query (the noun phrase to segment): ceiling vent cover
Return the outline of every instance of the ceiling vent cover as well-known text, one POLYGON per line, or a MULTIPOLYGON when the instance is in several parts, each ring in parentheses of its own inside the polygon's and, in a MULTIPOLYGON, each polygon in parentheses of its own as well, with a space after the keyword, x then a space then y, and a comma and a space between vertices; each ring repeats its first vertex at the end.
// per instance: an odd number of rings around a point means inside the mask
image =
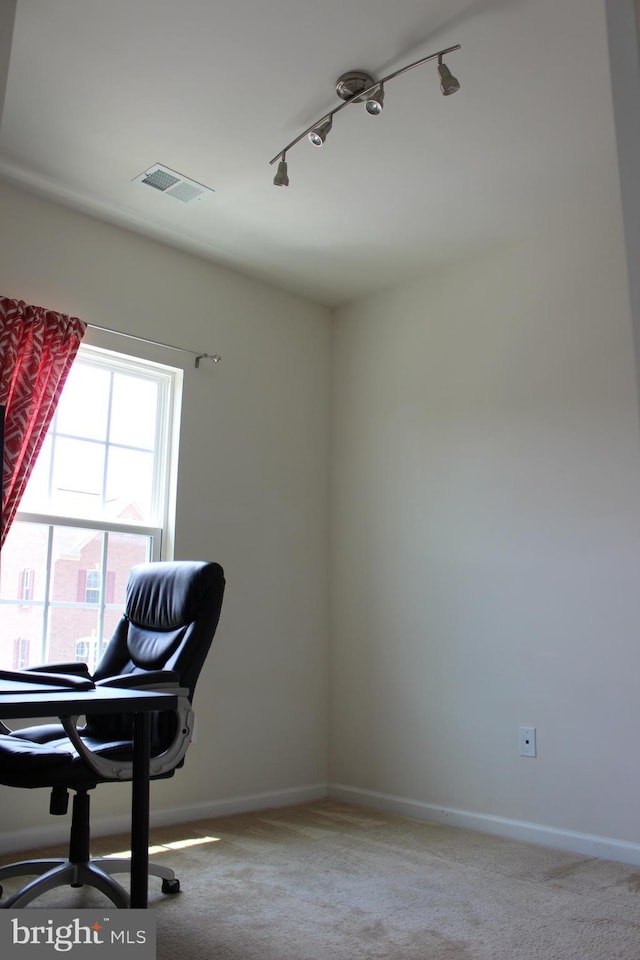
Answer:
POLYGON ((185 203, 190 202, 207 194, 214 193, 213 189, 198 183, 160 164, 156 164, 135 178, 133 182, 139 182, 185 203))

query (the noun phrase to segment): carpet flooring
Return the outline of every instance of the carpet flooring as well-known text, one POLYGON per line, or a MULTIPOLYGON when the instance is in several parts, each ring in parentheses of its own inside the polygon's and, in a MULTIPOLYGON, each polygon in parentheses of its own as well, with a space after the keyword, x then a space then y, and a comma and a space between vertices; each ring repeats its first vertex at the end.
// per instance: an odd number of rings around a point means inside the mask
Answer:
MULTIPOLYGON (((640 869, 328 800, 151 830, 152 858, 175 867, 183 890, 174 896, 162 896, 158 879, 151 879, 149 906, 157 918, 157 960, 437 960, 640 960, 640 869)), ((34 906, 83 908, 106 904, 102 897, 88 888, 47 892, 34 906)), ((95 854, 122 852, 126 837, 98 839, 94 844, 95 854)), ((16 885, 7 881, 6 893, 16 885)))

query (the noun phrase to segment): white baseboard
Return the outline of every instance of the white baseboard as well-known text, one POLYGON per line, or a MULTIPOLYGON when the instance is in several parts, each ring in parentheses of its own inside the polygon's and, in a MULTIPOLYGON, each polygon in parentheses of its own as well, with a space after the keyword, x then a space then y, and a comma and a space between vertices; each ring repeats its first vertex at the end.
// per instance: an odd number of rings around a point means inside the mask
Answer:
MULTIPOLYGON (((640 866, 640 844, 594 835, 559 829, 545 825, 435 805, 397 796, 335 783, 319 783, 288 789, 240 796, 203 803, 150 811, 151 826, 161 826, 321 800, 327 797, 421 819, 488 833, 530 843, 557 848, 585 856, 612 860, 640 866)), ((0 853, 23 851, 68 842, 68 817, 62 822, 56 817, 54 823, 0 834, 0 853)), ((113 817, 96 818, 92 824, 92 833, 95 837, 129 832, 130 820, 128 813, 113 817)))
MULTIPOLYGON (((327 798, 327 783, 321 783, 301 787, 241 796, 183 807, 151 812, 151 826, 161 826, 201 819, 226 816, 251 811, 299 804, 327 798)), ((129 829, 127 823, 124 829, 129 829)))
POLYGON ((439 806, 383 793, 333 783, 328 786, 328 797, 417 818, 488 833, 530 843, 561 849, 586 856, 612 860, 640 866, 640 844, 601 836, 560 829, 540 824, 439 806))
MULTIPOLYGON (((298 804, 326 798, 327 794, 326 782, 294 788, 236 797, 204 803, 150 811, 150 826, 164 826, 212 817, 219 817, 250 811, 298 804)), ((0 853, 20 852, 68 842, 69 830, 69 818, 53 818, 56 822, 37 827, 23 829, 0 834, 0 853)), ((93 836, 107 836, 119 833, 127 833, 130 829, 130 814, 123 814, 111 817, 97 817, 92 820, 91 831, 93 836)))

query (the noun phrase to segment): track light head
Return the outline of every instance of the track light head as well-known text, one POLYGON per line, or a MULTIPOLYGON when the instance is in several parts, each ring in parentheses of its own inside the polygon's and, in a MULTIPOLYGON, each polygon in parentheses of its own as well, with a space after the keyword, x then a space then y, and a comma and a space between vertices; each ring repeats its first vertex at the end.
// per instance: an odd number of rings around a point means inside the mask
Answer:
POLYGON ((289 186, 288 168, 284 153, 278 165, 277 171, 274 177, 273 184, 279 186, 289 186))
POLYGON ((313 128, 308 134, 308 138, 313 145, 319 147, 323 145, 332 127, 332 117, 328 116, 313 128))
POLYGON ((443 95, 447 96, 457 92, 460 88, 460 84, 456 77, 452 75, 448 67, 444 64, 440 58, 438 62, 438 70, 440 77, 440 86, 443 95))
POLYGON ((382 112, 384 104, 384 88, 382 84, 373 91, 369 95, 365 103, 365 108, 368 114, 374 116, 379 116, 382 112))

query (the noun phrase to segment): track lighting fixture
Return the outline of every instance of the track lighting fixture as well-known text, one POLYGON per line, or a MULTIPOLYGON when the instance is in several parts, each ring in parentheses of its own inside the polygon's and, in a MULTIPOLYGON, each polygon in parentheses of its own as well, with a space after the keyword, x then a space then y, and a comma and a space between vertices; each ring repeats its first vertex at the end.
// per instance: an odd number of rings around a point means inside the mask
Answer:
POLYGON ((312 125, 308 127, 277 154, 269 163, 273 164, 279 160, 277 171, 273 183, 278 186, 289 186, 289 181, 286 157, 287 152, 306 136, 313 145, 322 147, 332 127, 333 117, 348 105, 355 103, 364 103, 366 112, 372 116, 379 116, 382 112, 384 104, 385 84, 404 73, 426 62, 437 58, 440 81, 440 88, 443 95, 448 96, 460 89, 460 84, 443 61, 444 56, 460 49, 459 43, 413 62, 378 80, 363 71, 350 71, 339 77, 336 83, 336 93, 344 101, 312 125))
POLYGON ((379 116, 382 112, 384 104, 384 88, 381 83, 378 88, 370 94, 365 104, 365 109, 369 115, 375 116, 379 116))
POLYGON ((332 116, 328 116, 314 127, 308 134, 308 138, 313 145, 319 147, 323 145, 332 127, 332 116))

